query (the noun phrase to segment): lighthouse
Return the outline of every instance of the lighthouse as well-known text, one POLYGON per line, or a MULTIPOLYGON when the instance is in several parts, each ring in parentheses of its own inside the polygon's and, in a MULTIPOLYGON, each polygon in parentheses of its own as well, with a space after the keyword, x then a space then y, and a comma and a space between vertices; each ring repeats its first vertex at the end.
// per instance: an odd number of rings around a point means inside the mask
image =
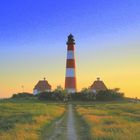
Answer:
POLYGON ((65 89, 66 89, 68 93, 75 93, 76 91, 76 71, 75 67, 76 69, 75 65, 76 67, 75 62, 75 57, 74 53, 75 47, 74 49, 75 42, 74 38, 72 34, 71 33, 68 37, 67 44, 67 53, 66 66, 66 70, 65 85, 65 89))

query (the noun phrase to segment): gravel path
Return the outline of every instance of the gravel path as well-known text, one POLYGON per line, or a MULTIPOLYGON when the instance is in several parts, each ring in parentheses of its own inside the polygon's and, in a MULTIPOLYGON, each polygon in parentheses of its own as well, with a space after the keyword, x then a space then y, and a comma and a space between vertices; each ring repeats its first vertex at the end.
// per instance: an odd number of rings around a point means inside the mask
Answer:
POLYGON ((67 127, 67 136, 68 140, 77 140, 77 135, 75 127, 74 123, 75 124, 74 120, 75 121, 73 112, 71 103, 69 106, 68 113, 67 127))
POLYGON ((44 140, 89 140, 87 133, 87 130, 85 126, 81 120, 80 122, 78 117, 77 119, 77 117, 72 104, 69 104, 66 112, 63 116, 62 118, 61 118, 52 125, 54 126, 50 129, 51 131, 51 133, 47 135, 46 134, 46 139, 44 140))

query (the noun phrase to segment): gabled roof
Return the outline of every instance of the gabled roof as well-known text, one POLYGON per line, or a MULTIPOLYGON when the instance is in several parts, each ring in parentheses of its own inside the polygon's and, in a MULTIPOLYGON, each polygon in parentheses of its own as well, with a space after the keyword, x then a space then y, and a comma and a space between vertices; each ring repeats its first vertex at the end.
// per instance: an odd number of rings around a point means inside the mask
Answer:
POLYGON ((35 84, 34 91, 35 89, 40 91, 51 90, 51 86, 48 82, 47 79, 46 81, 44 77, 44 80, 40 80, 36 85, 35 84))
POLYGON ((96 82, 95 80, 94 82, 91 86, 90 89, 97 91, 106 90, 107 90, 107 88, 103 81, 100 81, 100 78, 97 78, 96 82))

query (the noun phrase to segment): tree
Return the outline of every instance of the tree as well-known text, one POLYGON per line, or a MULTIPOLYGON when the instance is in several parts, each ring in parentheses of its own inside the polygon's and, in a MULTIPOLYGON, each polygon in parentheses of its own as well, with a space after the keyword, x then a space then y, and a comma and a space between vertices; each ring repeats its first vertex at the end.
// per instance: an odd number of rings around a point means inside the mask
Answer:
POLYGON ((53 99, 56 100, 64 100, 65 97, 66 99, 67 95, 67 91, 60 86, 62 85, 57 86, 57 87, 53 92, 53 99))
POLYGON ((121 99, 124 97, 124 93, 123 93, 119 91, 121 89, 118 88, 114 88, 116 89, 111 89, 103 91, 99 91, 97 95, 96 96, 97 100, 104 101, 116 100, 121 99))

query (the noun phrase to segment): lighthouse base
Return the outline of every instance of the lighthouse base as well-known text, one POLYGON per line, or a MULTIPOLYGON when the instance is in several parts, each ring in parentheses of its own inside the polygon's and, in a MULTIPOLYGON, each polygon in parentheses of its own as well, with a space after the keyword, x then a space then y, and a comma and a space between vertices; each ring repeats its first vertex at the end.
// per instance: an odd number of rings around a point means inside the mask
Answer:
POLYGON ((72 88, 68 88, 66 89, 68 93, 75 93, 76 91, 77 90, 72 88))

